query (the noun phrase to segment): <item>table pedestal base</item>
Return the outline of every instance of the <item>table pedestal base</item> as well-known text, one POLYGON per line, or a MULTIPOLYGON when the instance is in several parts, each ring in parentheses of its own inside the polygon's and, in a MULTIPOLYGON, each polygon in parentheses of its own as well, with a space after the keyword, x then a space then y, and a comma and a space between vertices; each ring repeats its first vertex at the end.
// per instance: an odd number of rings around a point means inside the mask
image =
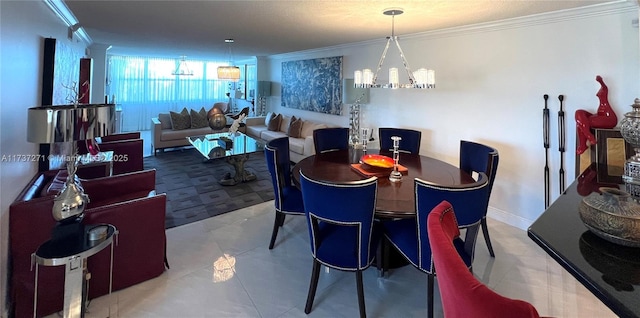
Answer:
POLYGON ((234 167, 235 173, 232 177, 230 173, 227 173, 219 182, 221 185, 232 186, 237 184, 241 182, 244 182, 256 180, 256 175, 246 170, 245 169, 245 163, 248 159, 248 155, 239 155, 235 156, 229 157, 225 160, 234 167))

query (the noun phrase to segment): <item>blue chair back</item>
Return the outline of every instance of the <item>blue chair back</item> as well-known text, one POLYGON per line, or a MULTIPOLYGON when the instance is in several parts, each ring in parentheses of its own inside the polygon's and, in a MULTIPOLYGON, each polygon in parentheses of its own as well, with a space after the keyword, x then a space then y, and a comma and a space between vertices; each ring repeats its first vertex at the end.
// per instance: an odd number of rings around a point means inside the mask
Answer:
POLYGON ((336 128, 325 128, 317 129, 313 131, 314 146, 316 153, 320 153, 330 151, 340 150, 344 150, 349 148, 348 139, 349 141, 349 129, 342 127, 338 127, 336 128))
POLYGON ((438 185, 416 178, 415 181, 415 189, 417 217, 416 217, 418 233, 418 265, 421 269, 432 273, 432 259, 427 230, 427 219, 430 212, 442 201, 446 200, 453 206, 458 224, 459 228, 467 228, 466 240, 458 242, 460 249, 467 253, 461 255, 469 267, 473 258, 473 253, 475 246, 475 241, 480 223, 485 214, 488 197, 487 193, 488 189, 488 179, 486 175, 481 172, 477 182, 460 186, 446 186, 438 185))
POLYGON ((275 206, 277 211, 286 212, 296 212, 294 211, 287 211, 286 198, 290 196, 289 193, 297 190, 291 183, 291 166, 289 154, 289 144, 287 136, 269 141, 265 147, 264 152, 268 169, 271 175, 275 197, 275 206))
POLYGON ((378 132, 380 144, 380 151, 393 151, 393 142, 391 139, 392 136, 398 136, 402 138, 399 143, 399 150, 403 152, 407 152, 413 154, 419 154, 421 139, 421 132, 416 130, 395 128, 379 128, 378 132))
POLYGON ((353 271, 365 269, 371 264, 375 255, 379 235, 377 230, 374 231, 374 216, 377 191, 377 177, 354 182, 337 184, 310 179, 301 171, 301 186, 313 257, 323 264, 327 266, 342 270, 353 271))
POLYGON ((496 175, 499 159, 499 155, 497 150, 491 147, 478 143, 469 141, 461 140, 460 145, 459 165, 460 169, 470 174, 473 172, 484 172, 487 176, 489 180, 489 186, 488 195, 490 196, 496 175))

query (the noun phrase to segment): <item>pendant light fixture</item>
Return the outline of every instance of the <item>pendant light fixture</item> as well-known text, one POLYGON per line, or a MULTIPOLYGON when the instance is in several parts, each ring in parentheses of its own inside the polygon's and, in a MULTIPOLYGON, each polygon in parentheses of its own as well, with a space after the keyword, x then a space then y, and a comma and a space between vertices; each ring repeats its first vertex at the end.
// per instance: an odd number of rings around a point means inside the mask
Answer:
POLYGON ((225 39, 225 43, 228 43, 229 49, 229 66, 218 66, 217 71, 218 79, 224 80, 228 80, 237 81, 240 79, 240 68, 236 66, 233 66, 232 59, 231 44, 234 43, 234 39, 230 38, 225 39))
POLYGON ((392 18, 392 31, 391 36, 387 37, 387 42, 380 59, 375 73, 370 69, 356 70, 354 73, 354 86, 357 88, 390 88, 394 89, 401 88, 415 88, 426 89, 435 87, 435 71, 424 68, 420 68, 415 71, 411 70, 401 47, 395 34, 394 21, 395 16, 404 13, 403 9, 399 8, 390 8, 383 11, 383 15, 390 15, 392 18), (409 79, 409 84, 399 84, 399 69, 394 67, 389 69, 389 83, 385 85, 377 84, 378 74, 383 64, 391 42, 395 43, 398 50, 409 79))
POLYGON ((183 76, 190 76, 194 75, 193 71, 189 68, 187 63, 186 60, 186 56, 181 56, 181 59, 177 67, 172 73, 172 75, 183 76))

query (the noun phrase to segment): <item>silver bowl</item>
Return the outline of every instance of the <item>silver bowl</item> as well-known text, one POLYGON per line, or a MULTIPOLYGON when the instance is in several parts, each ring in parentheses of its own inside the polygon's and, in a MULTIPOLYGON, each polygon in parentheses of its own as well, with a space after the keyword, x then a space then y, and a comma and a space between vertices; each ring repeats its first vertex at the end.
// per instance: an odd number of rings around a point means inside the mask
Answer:
POLYGON ((579 214, 581 219, 587 228, 595 234, 604 239, 610 242, 626 246, 636 247, 640 247, 640 204, 626 192, 615 188, 604 187, 600 189, 601 193, 593 193, 583 199, 579 207, 579 214))

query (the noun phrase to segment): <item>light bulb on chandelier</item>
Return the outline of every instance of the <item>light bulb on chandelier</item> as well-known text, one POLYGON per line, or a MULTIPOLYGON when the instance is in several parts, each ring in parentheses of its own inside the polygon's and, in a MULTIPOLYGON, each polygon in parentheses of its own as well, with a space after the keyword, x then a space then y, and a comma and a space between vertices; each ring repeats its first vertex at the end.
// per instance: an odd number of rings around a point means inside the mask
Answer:
POLYGON ((420 68, 415 71, 411 70, 396 36, 394 28, 394 17, 405 12, 399 8, 391 8, 383 10, 383 14, 392 16, 392 32, 391 36, 387 37, 387 42, 380 59, 375 74, 371 69, 367 68, 354 71, 354 86, 357 88, 390 88, 394 89, 401 88, 418 88, 420 89, 435 88, 435 71, 431 69, 420 68), (389 69, 389 83, 385 85, 377 84, 378 73, 382 67, 391 42, 395 42, 409 79, 409 84, 399 84, 399 69, 394 67, 389 69))

